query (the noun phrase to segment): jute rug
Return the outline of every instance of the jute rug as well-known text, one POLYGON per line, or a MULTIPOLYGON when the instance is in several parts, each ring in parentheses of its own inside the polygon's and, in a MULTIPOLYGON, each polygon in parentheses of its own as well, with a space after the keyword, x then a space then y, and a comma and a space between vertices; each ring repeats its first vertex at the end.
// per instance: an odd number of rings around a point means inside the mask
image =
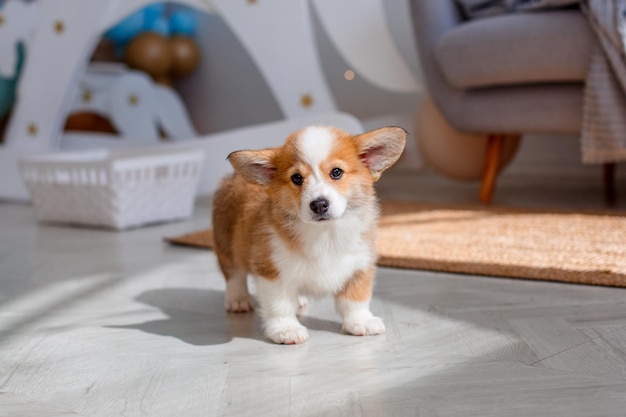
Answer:
MULTIPOLYGON (((440 271, 514 278, 536 279, 589 284, 626 287, 626 213, 608 212, 574 212, 475 206, 450 206, 402 202, 384 202, 377 244, 380 266, 440 271)), ((213 245, 211 230, 205 230, 173 238, 166 238, 170 243, 209 248, 213 245)))

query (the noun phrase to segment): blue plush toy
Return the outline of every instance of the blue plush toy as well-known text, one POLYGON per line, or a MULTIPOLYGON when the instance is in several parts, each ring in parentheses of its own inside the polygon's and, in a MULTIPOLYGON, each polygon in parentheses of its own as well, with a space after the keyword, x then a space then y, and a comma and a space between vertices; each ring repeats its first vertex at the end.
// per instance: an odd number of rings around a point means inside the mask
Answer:
POLYGON ((143 9, 128 16, 111 28, 105 33, 105 37, 112 41, 117 45, 124 45, 143 30, 144 30, 144 19, 145 15, 143 9))
POLYGON ((157 3, 145 7, 143 10, 144 14, 144 22, 143 31, 150 31, 158 33, 165 37, 169 37, 170 33, 169 24, 167 20, 164 15, 165 9, 165 3, 157 3))
POLYGON ((196 16, 194 12, 188 9, 178 7, 168 16, 167 12, 172 9, 166 7, 165 3, 155 3, 145 7, 142 9, 133 13, 109 29, 104 36, 114 43, 115 56, 118 58, 123 58, 127 44, 138 35, 143 32, 155 32, 167 38, 173 35, 180 35, 191 37, 195 35, 197 28, 196 16))
POLYGON ((170 28, 168 22, 166 18, 162 16, 150 23, 145 25, 145 30, 155 32, 165 37, 170 37, 170 28))
POLYGON ((145 7, 143 10, 144 14, 144 22, 147 27, 152 26, 158 19, 162 18, 165 10, 165 3, 156 3, 145 7))
POLYGON ((192 11, 182 9, 178 10, 171 14, 169 21, 170 33, 174 35, 181 35, 193 37, 195 35, 197 27, 196 16, 192 11))
POLYGON ((166 37, 173 35, 181 35, 193 37, 196 33, 197 27, 196 17, 193 11, 185 9, 177 9, 166 19, 166 7, 164 3, 155 3, 131 14, 111 28, 105 33, 105 37, 112 41, 116 46, 116 50, 122 51, 127 43, 141 32, 148 31, 156 32, 166 37))

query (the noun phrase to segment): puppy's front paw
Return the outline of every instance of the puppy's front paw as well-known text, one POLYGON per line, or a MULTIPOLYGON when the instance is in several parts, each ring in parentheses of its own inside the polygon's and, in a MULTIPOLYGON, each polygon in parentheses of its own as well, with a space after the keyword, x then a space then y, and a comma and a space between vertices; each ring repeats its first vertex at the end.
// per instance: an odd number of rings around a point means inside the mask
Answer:
POLYGON ((385 333, 385 326, 381 318, 373 316, 368 317, 354 318, 343 321, 343 330, 347 333, 359 336, 376 335, 385 333))
POLYGON ((274 319, 268 320, 265 324, 265 333, 268 338, 275 343, 282 344, 300 344, 305 342, 308 338, 308 330, 295 319, 288 319, 280 318, 278 319, 274 319))
POLYGON ((227 312, 240 313, 245 313, 254 310, 254 306, 252 297, 246 293, 245 295, 235 296, 227 296, 225 302, 225 308, 227 312))

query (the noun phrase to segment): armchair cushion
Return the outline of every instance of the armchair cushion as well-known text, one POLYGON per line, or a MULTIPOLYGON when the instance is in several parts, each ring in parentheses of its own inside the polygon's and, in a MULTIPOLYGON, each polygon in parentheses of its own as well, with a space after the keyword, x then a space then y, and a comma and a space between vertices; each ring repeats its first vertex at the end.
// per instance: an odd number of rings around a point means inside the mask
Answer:
POLYGON ((593 47, 596 41, 584 15, 578 10, 557 10, 538 13, 515 13, 468 21, 445 33, 437 43, 435 53, 438 64, 449 83, 455 87, 464 89, 537 83, 570 82, 583 83, 586 77, 593 47))

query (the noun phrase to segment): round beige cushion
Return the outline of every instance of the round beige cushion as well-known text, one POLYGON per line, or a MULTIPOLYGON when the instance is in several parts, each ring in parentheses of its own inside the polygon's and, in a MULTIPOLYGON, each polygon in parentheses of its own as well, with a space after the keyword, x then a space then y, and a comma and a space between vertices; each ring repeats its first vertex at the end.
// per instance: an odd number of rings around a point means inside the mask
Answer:
MULTIPOLYGON (((476 180, 482 177, 484 169, 488 134, 473 134, 460 132, 452 128, 429 97, 425 97, 420 104, 416 120, 416 128, 418 144, 424 160, 438 172, 447 177, 458 180, 476 180)), ((512 159, 519 145, 519 135, 507 135, 507 140, 505 141, 500 169, 504 168, 512 159)))

